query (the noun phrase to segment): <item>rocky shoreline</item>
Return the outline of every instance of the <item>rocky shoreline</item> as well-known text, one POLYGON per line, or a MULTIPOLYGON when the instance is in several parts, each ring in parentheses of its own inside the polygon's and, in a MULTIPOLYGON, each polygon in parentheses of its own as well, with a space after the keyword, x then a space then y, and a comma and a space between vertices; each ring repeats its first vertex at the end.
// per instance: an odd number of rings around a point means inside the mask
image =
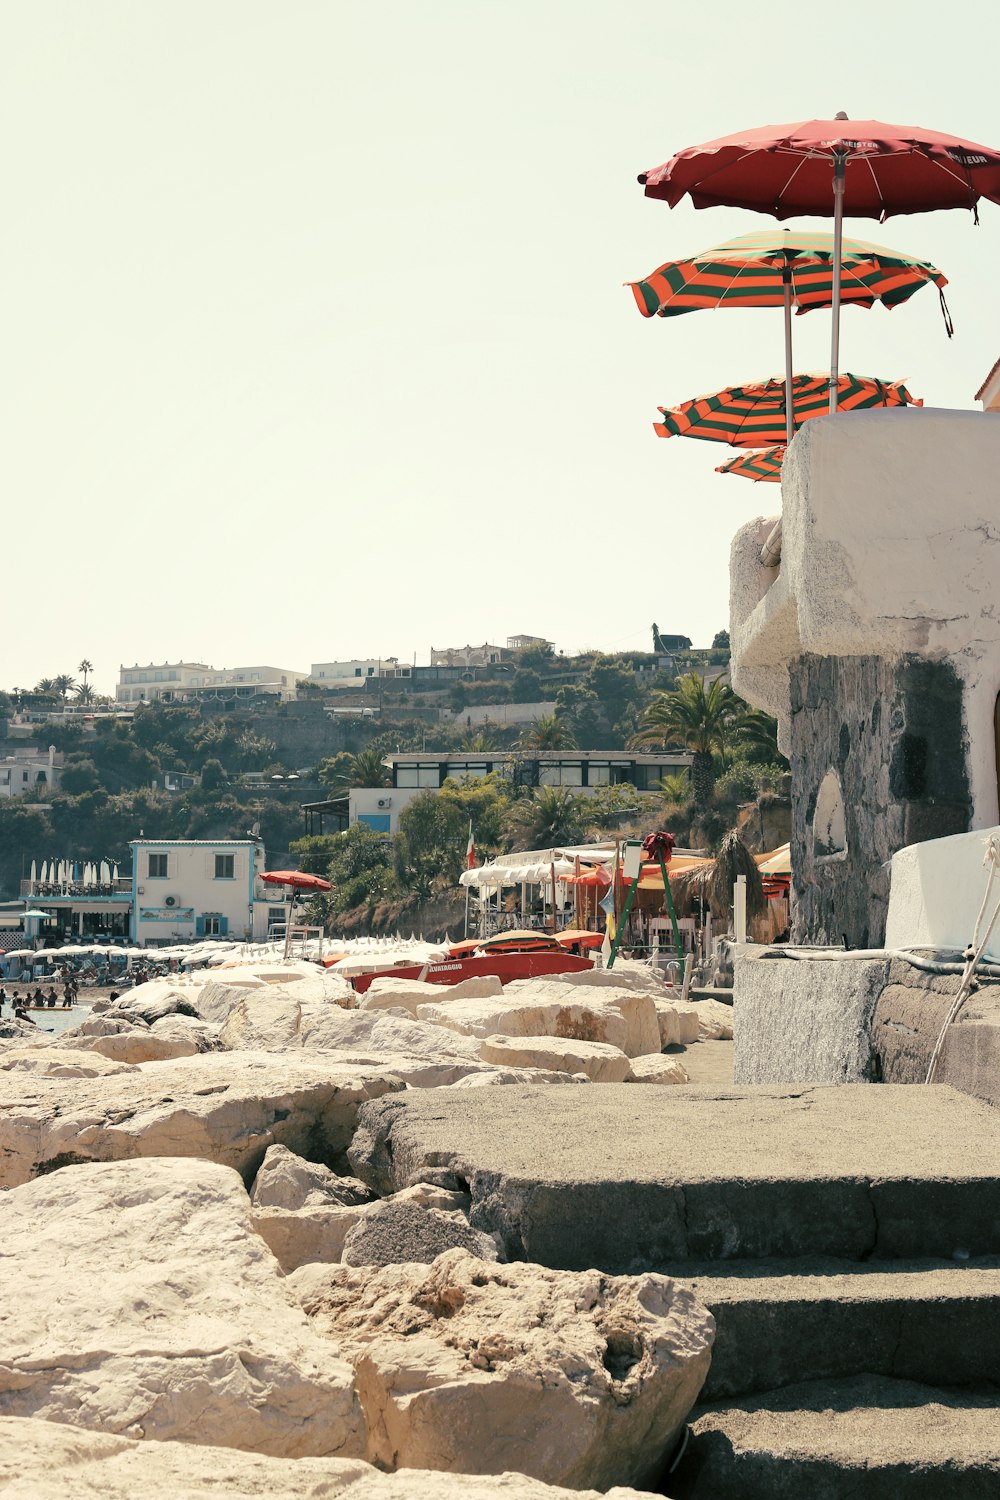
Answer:
POLYGON ((0 1319, 0 1481, 10 1495, 242 1494, 379 1497, 468 1494, 538 1497, 605 1492, 620 1498, 660 1483, 710 1363, 714 1320, 688 1284, 648 1265, 627 1274, 546 1266, 518 1255, 496 1212, 487 1225, 460 1173, 424 1160, 388 1173, 366 1148, 368 1109, 394 1098, 474 1104, 482 1089, 510 1091, 529 1132, 535 1101, 615 1086, 648 1098, 648 1084, 686 1089, 689 1073, 726 1071, 732 1015, 724 1005, 679 1006, 643 967, 509 984, 480 979, 449 990, 412 981, 380 981, 363 997, 314 965, 268 965, 152 981, 94 1009, 60 1037, 17 1022, 0 1022, 0 1240, 14 1274, 0 1319))

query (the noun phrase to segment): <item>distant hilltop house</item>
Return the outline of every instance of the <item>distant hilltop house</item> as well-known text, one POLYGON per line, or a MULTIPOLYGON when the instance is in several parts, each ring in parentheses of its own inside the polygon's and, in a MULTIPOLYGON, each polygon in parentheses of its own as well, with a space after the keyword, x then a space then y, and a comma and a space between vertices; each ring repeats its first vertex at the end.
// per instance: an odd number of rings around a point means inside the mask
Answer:
POLYGON ((17 797, 41 787, 48 789, 58 785, 64 756, 50 745, 47 750, 20 749, 0 759, 0 798, 17 797))
POLYGON ((652 626, 653 650, 656 654, 669 656, 679 652, 692 649, 692 642, 690 638, 679 634, 663 634, 655 622, 652 626))
POLYGON ((414 670, 408 662, 401 664, 396 656, 316 663, 312 664, 308 681, 329 690, 358 689, 368 680, 409 678, 414 670))
POLYGON ((217 669, 209 664, 181 662, 128 667, 122 664, 115 696, 118 703, 187 702, 210 699, 237 700, 263 695, 277 696, 286 702, 296 698, 296 684, 303 674, 293 669, 262 665, 217 669))
POLYGON ((511 660, 514 654, 513 648, 486 643, 479 646, 467 645, 455 648, 430 648, 430 666, 462 667, 466 669, 500 664, 511 660))
POLYGON ((508 651, 521 651, 532 648, 544 648, 553 649, 555 643, 544 638, 526 634, 508 636, 506 644, 508 651))

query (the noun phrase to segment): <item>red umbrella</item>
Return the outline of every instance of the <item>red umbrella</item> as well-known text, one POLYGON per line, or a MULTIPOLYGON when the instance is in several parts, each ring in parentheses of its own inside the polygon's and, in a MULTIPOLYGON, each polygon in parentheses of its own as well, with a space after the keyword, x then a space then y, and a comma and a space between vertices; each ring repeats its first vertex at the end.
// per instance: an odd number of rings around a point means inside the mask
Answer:
POLYGON ((289 894, 288 912, 286 922, 285 944, 283 957, 287 960, 290 950, 292 923, 292 911, 295 893, 299 891, 326 892, 333 889, 331 882, 315 875, 296 870, 280 870, 261 873, 260 879, 265 883, 288 888, 289 894))
POLYGON ((266 883, 290 887, 295 890, 320 891, 329 891, 333 888, 330 882, 318 876, 296 870, 272 871, 263 873, 259 878, 266 883))
MULTIPOLYGON (((828 215, 833 204, 835 237, 831 377, 838 374, 841 246, 843 215, 885 219, 894 214, 966 207, 976 213, 980 196, 1000 204, 1000 152, 964 139, 916 127, 891 125, 876 121, 850 121, 842 113, 834 119, 761 127, 683 150, 666 163, 638 177, 647 196, 663 199, 675 207, 687 193, 697 209, 719 205, 752 209, 782 219, 797 215, 828 215)), ((830 411, 837 410, 836 384, 831 384, 830 411)))

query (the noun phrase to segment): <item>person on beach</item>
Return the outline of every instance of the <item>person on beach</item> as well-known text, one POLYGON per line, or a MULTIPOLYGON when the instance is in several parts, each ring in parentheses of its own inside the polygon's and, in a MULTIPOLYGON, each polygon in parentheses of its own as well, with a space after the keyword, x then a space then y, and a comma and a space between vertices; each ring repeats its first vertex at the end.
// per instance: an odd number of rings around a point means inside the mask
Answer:
POLYGON ((15 1007, 15 1018, 21 1020, 26 1021, 33 1025, 36 1025, 34 1019, 23 1005, 19 1005, 15 1007))

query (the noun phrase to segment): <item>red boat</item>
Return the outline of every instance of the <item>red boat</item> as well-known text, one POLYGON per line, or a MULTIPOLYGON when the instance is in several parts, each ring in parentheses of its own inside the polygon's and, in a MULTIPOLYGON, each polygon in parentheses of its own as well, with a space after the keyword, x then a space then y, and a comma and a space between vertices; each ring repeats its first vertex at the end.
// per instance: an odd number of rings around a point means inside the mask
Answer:
MULTIPOLYGON (((511 932, 483 942, 472 941, 454 945, 446 959, 435 964, 410 964, 355 976, 350 980, 357 992, 364 993, 376 979, 387 977, 418 980, 434 984, 453 985, 479 975, 495 975, 504 984, 519 979, 584 971, 594 968, 593 960, 570 951, 567 944, 542 933, 511 932)), ((575 947, 596 946, 592 939, 603 941, 599 934, 566 934, 575 941, 575 947)))

